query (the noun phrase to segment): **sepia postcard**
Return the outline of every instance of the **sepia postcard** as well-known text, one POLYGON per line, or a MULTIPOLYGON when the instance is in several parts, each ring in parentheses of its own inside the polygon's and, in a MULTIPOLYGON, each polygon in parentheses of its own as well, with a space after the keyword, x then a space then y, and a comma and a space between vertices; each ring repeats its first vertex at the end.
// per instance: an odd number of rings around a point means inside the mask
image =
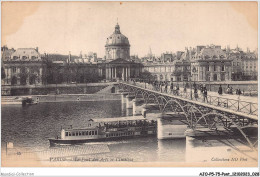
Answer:
MULTIPOLYGON (((83 1, 79 2, 37 1, 2 1, 1 6, 1 167, 8 167, 258 167, 258 1, 224 1, 220 2, 208 1, 187 2, 183 1, 173 2, 118 1, 102 2, 83 1)), ((259 172, 253 173, 242 171, 248 175, 258 176, 259 172)), ((240 175, 239 172, 228 175, 240 175)))

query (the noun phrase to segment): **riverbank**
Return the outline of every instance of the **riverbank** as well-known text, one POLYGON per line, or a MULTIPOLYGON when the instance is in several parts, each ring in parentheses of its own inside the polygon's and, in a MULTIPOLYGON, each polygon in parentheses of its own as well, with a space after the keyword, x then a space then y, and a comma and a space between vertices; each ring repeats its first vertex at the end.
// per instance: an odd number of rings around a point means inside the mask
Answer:
POLYGON ((53 94, 51 95, 58 94, 94 94, 104 90, 108 93, 115 93, 117 83, 113 82, 108 82, 104 83, 97 83, 77 84, 57 84, 41 85, 29 85, 23 86, 19 85, 15 86, 6 86, 6 85, 1 87, 1 92, 2 96, 12 96, 33 95, 42 95, 53 94), (106 88, 110 88, 111 89, 106 89, 106 88))
POLYGON ((21 104, 21 98, 24 97, 32 97, 32 99, 38 103, 45 102, 61 102, 78 101, 76 102, 83 101, 96 101, 115 100, 120 100, 122 95, 118 94, 107 93, 103 94, 99 93, 100 94, 69 94, 51 95, 28 95, 20 97, 14 96, 2 96, 1 104, 12 104, 16 103, 17 104, 21 104))

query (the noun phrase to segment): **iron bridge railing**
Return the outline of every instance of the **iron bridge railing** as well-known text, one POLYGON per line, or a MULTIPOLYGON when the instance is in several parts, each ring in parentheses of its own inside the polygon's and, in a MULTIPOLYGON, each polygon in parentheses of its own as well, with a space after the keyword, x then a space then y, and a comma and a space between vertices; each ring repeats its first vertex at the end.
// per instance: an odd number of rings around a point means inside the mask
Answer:
POLYGON ((125 82, 125 83, 144 88, 145 89, 156 91, 162 93, 173 94, 171 95, 179 96, 186 99, 190 99, 191 100, 209 104, 215 106, 225 108, 231 110, 240 112, 252 115, 254 115, 258 116, 258 103, 254 103, 245 101, 221 97, 208 95, 205 98, 204 95, 198 91, 198 95, 195 99, 194 92, 190 93, 190 89, 189 91, 180 90, 178 91, 169 89, 169 85, 166 90, 164 86, 162 87, 157 87, 153 85, 147 83, 143 83, 131 81, 129 81, 125 82))

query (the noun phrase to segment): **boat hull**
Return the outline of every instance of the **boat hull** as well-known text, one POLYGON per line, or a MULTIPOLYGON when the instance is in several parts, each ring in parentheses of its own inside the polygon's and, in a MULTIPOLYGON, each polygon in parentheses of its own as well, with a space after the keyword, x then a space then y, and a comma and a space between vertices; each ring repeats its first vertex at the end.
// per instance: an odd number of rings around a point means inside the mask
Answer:
POLYGON ((156 136, 156 134, 148 134, 150 135, 146 134, 148 135, 143 135, 135 136, 137 135, 131 136, 114 137, 103 138, 93 139, 79 139, 71 140, 57 139, 53 138, 49 139, 50 145, 50 146, 63 145, 68 145, 81 144, 93 142, 101 142, 117 140, 117 141, 120 140, 135 138, 139 137, 156 136))

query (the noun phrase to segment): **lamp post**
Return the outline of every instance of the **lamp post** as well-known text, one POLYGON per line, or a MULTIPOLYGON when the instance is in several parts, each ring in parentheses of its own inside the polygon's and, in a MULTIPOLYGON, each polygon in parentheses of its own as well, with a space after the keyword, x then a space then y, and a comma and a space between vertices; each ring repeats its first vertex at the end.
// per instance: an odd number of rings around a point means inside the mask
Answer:
POLYGON ((192 87, 191 78, 192 78, 190 74, 190 96, 192 101, 192 87))
POLYGON ((191 81, 192 77, 191 72, 191 66, 190 69, 190 96, 192 101, 192 85, 191 81))

